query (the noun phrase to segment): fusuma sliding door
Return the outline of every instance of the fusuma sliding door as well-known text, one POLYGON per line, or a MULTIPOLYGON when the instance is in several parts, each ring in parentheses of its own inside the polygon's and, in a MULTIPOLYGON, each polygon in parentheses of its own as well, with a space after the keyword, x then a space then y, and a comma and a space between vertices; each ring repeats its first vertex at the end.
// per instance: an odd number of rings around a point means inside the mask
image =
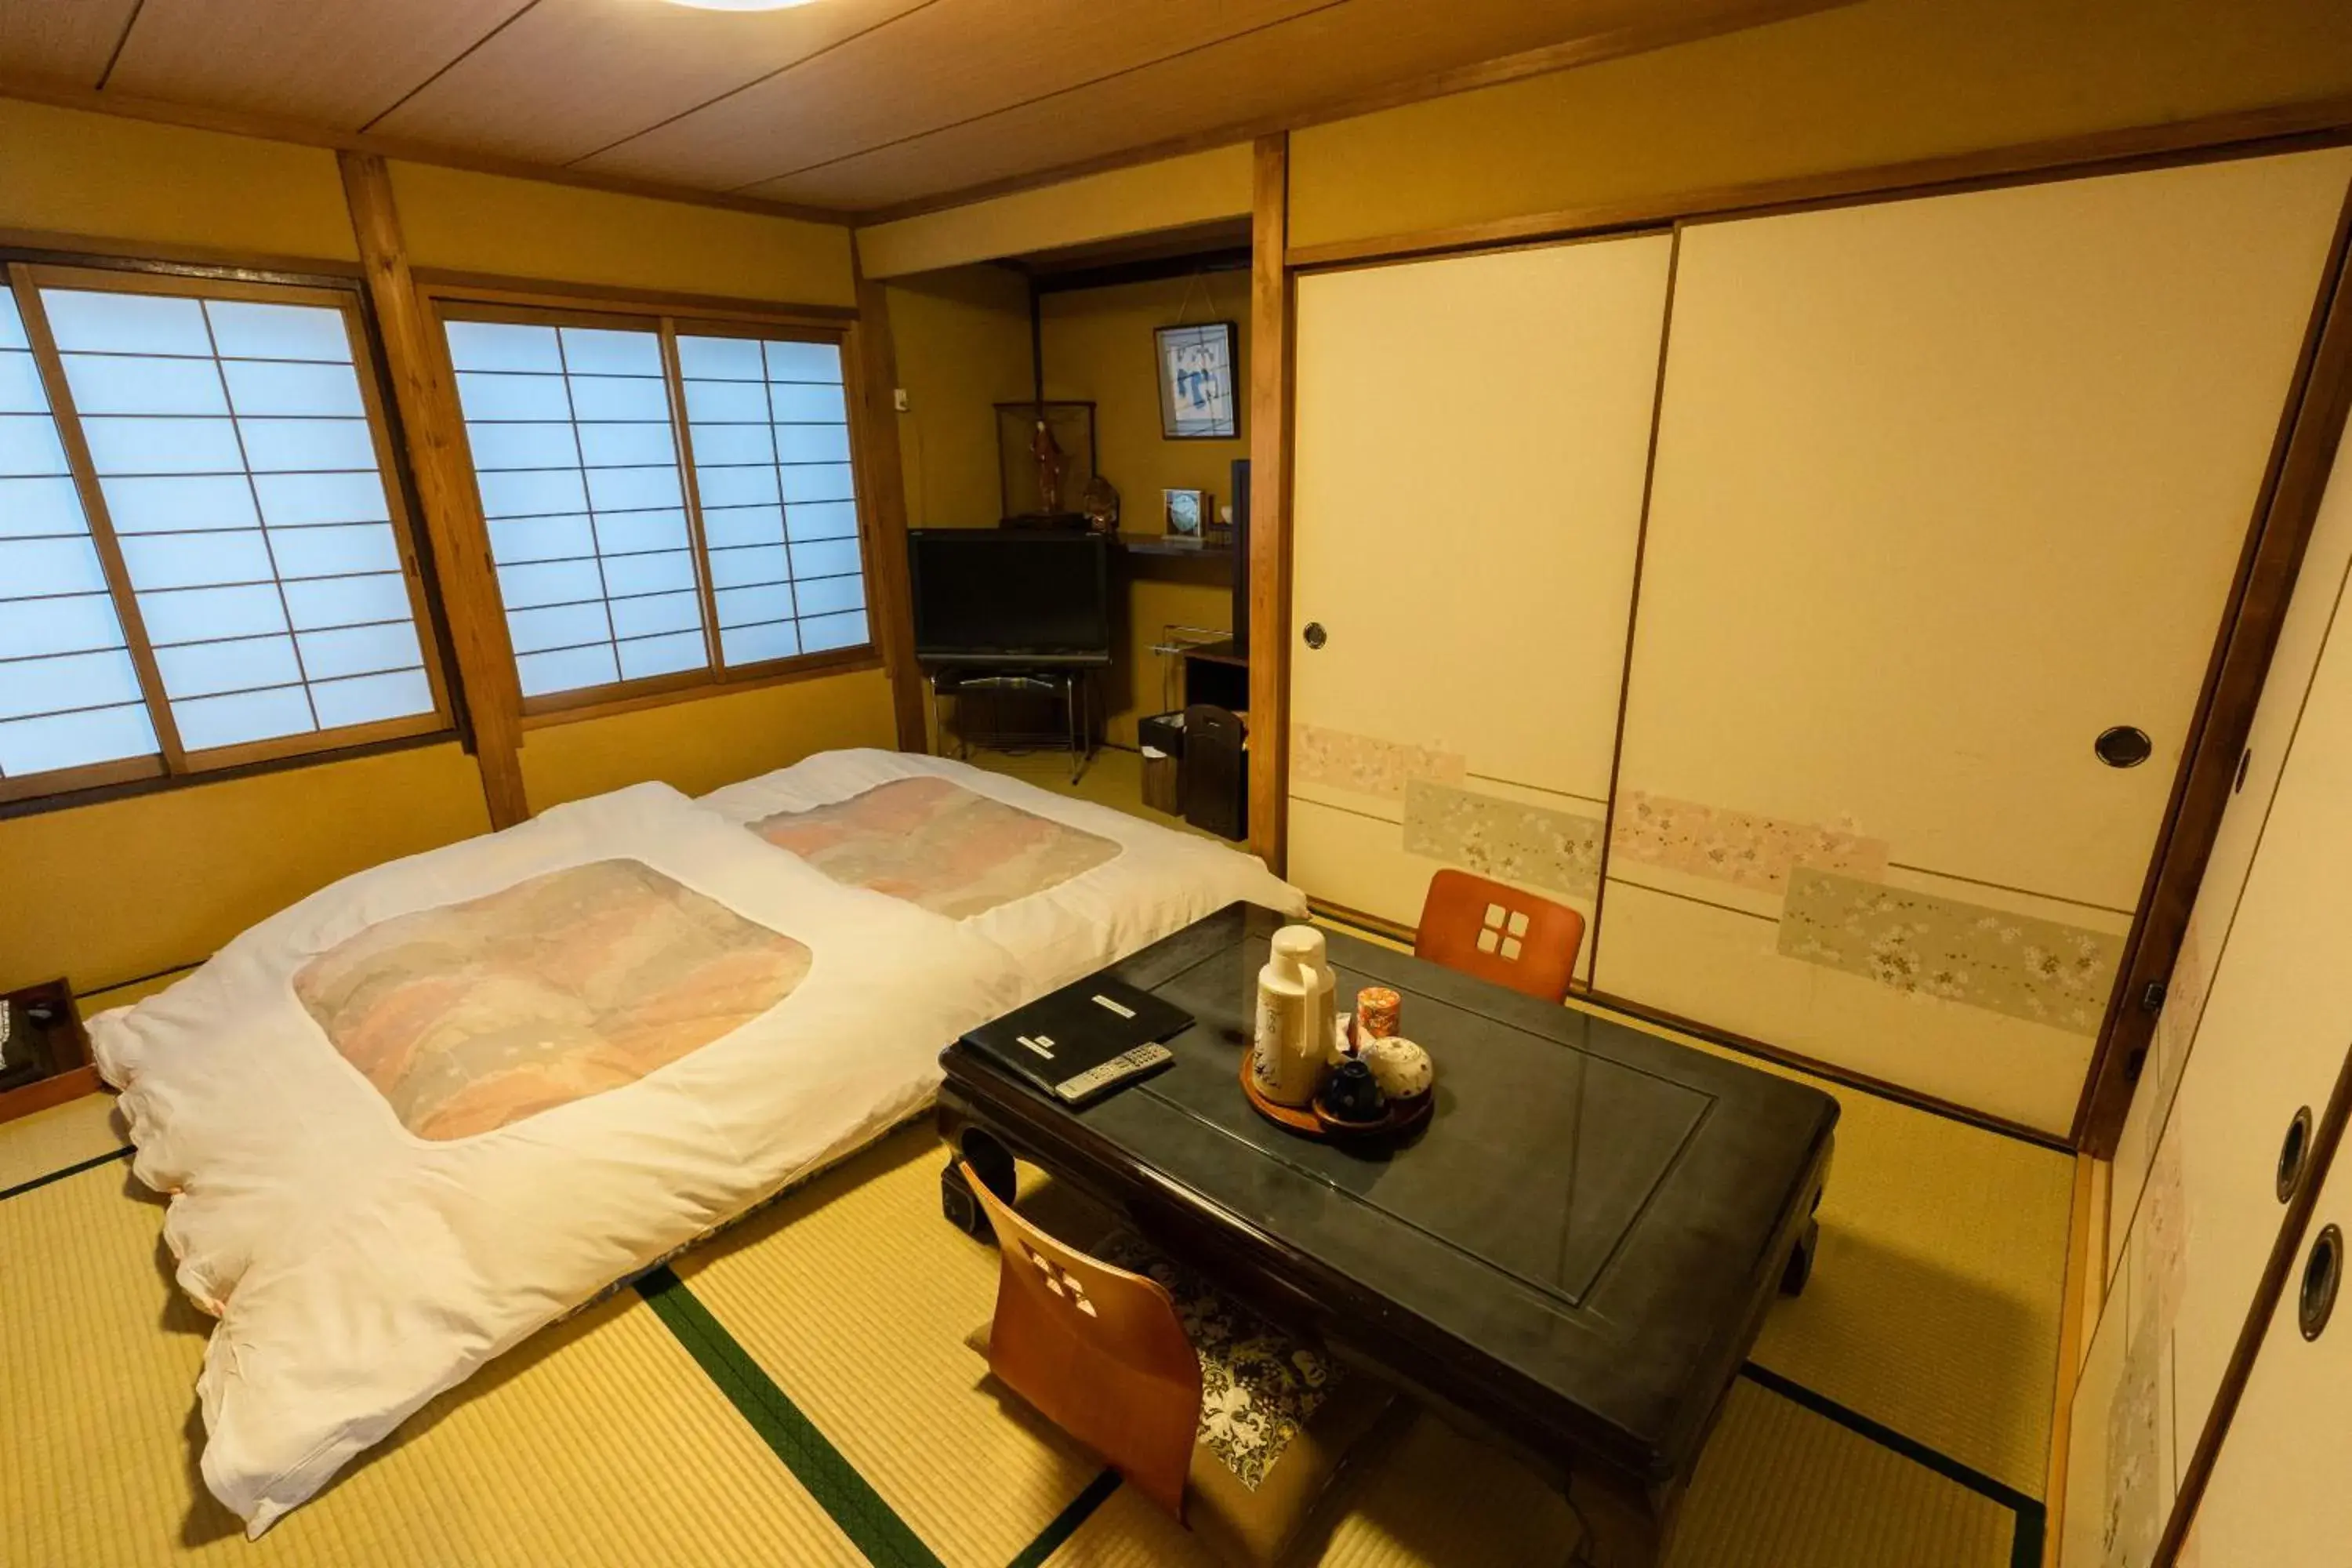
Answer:
MULTIPOLYGON (((2226 807, 2112 1172, 2106 1297, 2073 1404, 2063 1560, 2068 1568, 2149 1568, 2181 1474, 2212 1405, 2283 1216, 2280 1163, 2291 1137, 2307 1149, 2352 1032, 2352 970, 2340 960, 2352 933, 2352 626, 2341 615, 2352 552, 2352 462, 2340 456, 2315 525, 2250 731, 2238 784, 2226 807)), ((2296 1560, 2223 1556, 2213 1562, 2296 1560)))
MULTIPOLYGON (((1593 984, 1595 989, 2053 1133, 2068 1128, 2148 865, 2345 196, 2352 153, 2330 150, 1691 226, 1682 232, 1593 984)), ((1549 680, 1518 674, 1522 719, 1540 723, 1549 680)))
MULTIPOLYGON (((2352 623, 2342 615, 2347 561, 2352 555, 2352 454, 2340 452, 2257 711, 2247 766, 2248 786, 2231 801, 2191 926, 2204 933, 2194 982, 2179 969, 2165 1005, 2163 1058, 2142 1075, 2133 1112, 2132 1164, 2117 1160, 2110 1226, 2121 1237, 2110 1293, 2074 1403, 2067 1525, 2069 1563, 2147 1568, 2185 1467, 2221 1389, 2294 1184, 2295 1163, 2315 1141, 2352 1033, 2352 623)), ((2315 1558, 2221 1555, 2212 1563, 2319 1561, 2315 1558)))
POLYGON ((1327 902, 1407 925, 1416 921, 1431 872, 1455 864, 1593 910, 1673 244, 1662 234, 1309 276, 1297 282, 1294 586, 1288 870, 1293 879, 1327 902))

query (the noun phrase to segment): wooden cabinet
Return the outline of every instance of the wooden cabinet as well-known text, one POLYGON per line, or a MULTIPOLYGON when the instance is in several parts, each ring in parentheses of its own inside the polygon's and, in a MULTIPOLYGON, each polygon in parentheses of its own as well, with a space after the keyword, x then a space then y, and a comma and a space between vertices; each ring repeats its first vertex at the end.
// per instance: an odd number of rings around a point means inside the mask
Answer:
POLYGON ((1432 872, 1460 864, 1593 912, 1673 242, 1656 235, 1305 277, 1297 284, 1293 627, 1288 871, 1319 899, 1391 921, 1414 923, 1432 872))
POLYGON ((2326 151, 1689 226, 1681 234, 1594 987, 2013 1121, 2063 1133, 2073 1117, 2275 436, 2352 167, 2352 153, 2326 151), (2105 766, 2093 742, 2116 725, 2144 731, 2153 752, 2137 767, 2105 766))

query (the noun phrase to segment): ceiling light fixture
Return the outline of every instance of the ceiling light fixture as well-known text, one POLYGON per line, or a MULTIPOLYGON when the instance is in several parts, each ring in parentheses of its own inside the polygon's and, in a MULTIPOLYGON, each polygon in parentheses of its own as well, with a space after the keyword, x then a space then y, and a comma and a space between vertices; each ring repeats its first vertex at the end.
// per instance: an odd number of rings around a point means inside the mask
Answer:
POLYGON ((811 3, 811 0, 669 0, 669 3, 698 9, 716 11, 751 12, 786 9, 811 3))

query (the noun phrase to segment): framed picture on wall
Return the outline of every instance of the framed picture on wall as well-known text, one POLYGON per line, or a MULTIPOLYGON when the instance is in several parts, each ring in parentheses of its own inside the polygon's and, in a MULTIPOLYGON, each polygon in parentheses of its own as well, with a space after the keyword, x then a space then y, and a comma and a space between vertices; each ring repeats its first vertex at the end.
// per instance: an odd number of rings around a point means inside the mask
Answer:
POLYGON ((1236 324, 1229 321, 1198 325, 1160 328, 1155 331, 1159 363, 1159 395, 1165 439, 1232 438, 1237 436, 1236 324))

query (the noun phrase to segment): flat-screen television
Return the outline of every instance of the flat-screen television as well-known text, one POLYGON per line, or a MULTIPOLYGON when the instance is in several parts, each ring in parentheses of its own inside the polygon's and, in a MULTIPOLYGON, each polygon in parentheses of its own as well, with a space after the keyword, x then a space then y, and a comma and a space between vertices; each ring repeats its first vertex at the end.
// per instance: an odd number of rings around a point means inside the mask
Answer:
POLYGON ((915 645, 919 659, 935 664, 1108 664, 1111 647, 1109 541, 1100 534, 1041 531, 933 528, 908 532, 915 645))

